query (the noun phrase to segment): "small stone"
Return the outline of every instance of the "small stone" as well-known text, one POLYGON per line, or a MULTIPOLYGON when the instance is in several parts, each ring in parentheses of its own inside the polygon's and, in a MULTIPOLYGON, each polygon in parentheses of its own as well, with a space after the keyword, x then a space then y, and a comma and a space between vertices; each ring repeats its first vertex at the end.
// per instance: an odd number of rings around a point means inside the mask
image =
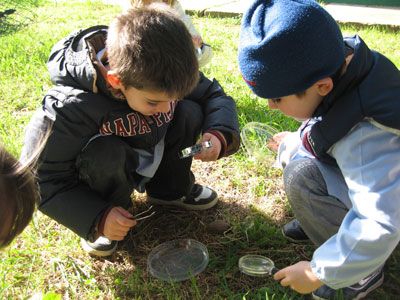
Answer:
POLYGON ((207 225, 206 228, 208 232, 213 233, 221 234, 230 229, 230 225, 224 220, 215 220, 207 225))

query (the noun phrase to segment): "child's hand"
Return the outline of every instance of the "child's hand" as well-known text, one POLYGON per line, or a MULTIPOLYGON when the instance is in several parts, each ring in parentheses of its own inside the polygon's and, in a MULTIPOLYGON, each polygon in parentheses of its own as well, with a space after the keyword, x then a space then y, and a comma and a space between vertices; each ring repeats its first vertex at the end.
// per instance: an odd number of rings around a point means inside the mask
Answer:
POLYGON ((274 275, 274 279, 280 281, 281 286, 288 286, 292 289, 302 294, 306 294, 310 293, 318 288, 324 284, 316 277, 312 271, 310 266, 310 262, 306 261, 300 261, 300 262, 280 270, 274 275))
POLYGON ((204 133, 200 142, 202 143, 206 141, 211 141, 212 146, 209 148, 204 148, 203 146, 203 150, 199 153, 194 156, 195 159, 198 159, 204 161, 214 161, 218 159, 221 149, 221 143, 219 139, 217 137, 210 133, 204 133))
POLYGON ((103 235, 109 239, 115 241, 119 241, 123 240, 128 232, 132 227, 136 225, 136 220, 134 220, 132 215, 126 210, 121 207, 113 207, 108 214, 106 218, 104 228, 103 235))
POLYGON ((277 152, 280 144, 287 135, 291 133, 291 132, 286 131, 275 134, 271 139, 270 138, 267 142, 267 148, 271 150, 272 151, 277 152))
POLYGON ((198 49, 196 48, 201 48, 201 47, 203 43, 203 41, 201 37, 196 35, 197 36, 192 36, 193 43, 195 48, 198 49))

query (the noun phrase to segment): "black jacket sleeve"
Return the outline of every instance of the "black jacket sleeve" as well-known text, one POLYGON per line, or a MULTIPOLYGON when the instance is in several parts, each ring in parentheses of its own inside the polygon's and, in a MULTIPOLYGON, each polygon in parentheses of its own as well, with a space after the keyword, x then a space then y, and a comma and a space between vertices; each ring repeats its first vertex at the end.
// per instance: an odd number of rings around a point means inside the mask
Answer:
POLYGON ((199 82, 195 89, 188 95, 184 98, 197 102, 202 106, 205 119, 203 125, 203 132, 211 131, 215 130, 221 132, 224 136, 227 143, 225 151, 222 156, 227 156, 233 154, 239 149, 240 143, 240 136, 239 125, 235 101, 225 93, 223 89, 216 79, 210 80, 201 73, 199 82))

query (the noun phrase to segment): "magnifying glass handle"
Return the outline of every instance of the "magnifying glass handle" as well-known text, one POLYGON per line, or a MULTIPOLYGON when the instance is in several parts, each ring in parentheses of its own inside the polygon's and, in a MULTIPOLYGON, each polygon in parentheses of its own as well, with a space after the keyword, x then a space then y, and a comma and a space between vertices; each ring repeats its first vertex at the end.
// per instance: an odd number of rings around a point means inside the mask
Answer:
POLYGON ((270 272, 271 275, 273 275, 279 271, 279 269, 275 267, 273 267, 270 272))

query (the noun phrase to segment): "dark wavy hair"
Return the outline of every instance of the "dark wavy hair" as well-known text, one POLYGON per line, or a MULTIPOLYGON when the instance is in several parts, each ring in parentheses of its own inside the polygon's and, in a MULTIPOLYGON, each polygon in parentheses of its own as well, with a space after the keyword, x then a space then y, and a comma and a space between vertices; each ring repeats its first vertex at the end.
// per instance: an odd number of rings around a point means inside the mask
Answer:
POLYGON ((131 86, 138 89, 163 92, 169 95, 180 98, 190 93, 199 80, 199 69, 192 38, 185 25, 170 7, 161 3, 156 3, 151 5, 142 7, 135 7, 116 17, 110 25, 106 44, 110 66, 116 73, 125 87, 131 86))
POLYGON ((10 244, 13 239, 22 232, 24 228, 28 225, 31 220, 39 199, 39 195, 37 186, 35 182, 35 178, 29 166, 24 166, 2 146, 0 144, 0 249, 10 244))

